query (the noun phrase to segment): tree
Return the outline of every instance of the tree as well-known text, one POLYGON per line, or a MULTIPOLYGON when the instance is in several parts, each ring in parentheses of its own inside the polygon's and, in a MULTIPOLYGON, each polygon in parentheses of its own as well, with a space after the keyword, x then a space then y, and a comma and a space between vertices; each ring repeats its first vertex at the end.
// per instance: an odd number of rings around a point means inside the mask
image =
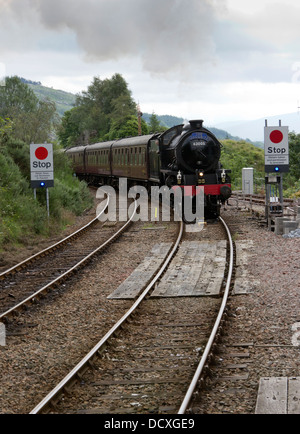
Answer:
POLYGON ((9 140, 11 136, 13 126, 12 125, 12 121, 8 118, 2 119, 4 118, 0 117, 0 147, 6 144, 9 140))
POLYGON ((60 125, 57 132, 59 140, 64 147, 68 147, 76 145, 83 141, 83 138, 80 132, 85 130, 82 124, 82 118, 81 114, 82 110, 79 106, 74 108, 65 112, 60 125))
POLYGON ((5 86, 0 87, 0 116, 11 120, 11 131, 14 138, 21 140, 27 143, 35 142, 44 142, 50 139, 54 129, 58 121, 56 113, 56 108, 55 104, 49 101, 39 101, 31 89, 17 77, 7 77, 5 86))
POLYGON ((300 183, 300 135, 293 132, 289 134, 289 172, 283 175, 283 184, 285 189, 288 189, 287 196, 292 196, 297 191, 299 195, 300 183))
POLYGON ((290 174, 293 179, 297 182, 300 178, 300 134, 296 135, 295 133, 290 133, 289 136, 289 150, 290 170, 290 174))
POLYGON ((2 117, 7 117, 14 118, 22 113, 27 112, 33 112, 38 103, 38 100, 34 93, 27 84, 24 83, 16 76, 12 77, 7 77, 5 81, 5 86, 0 86, 0 113, 2 117))
POLYGON ((136 105, 126 82, 120 74, 116 74, 110 79, 101 80, 99 77, 95 77, 87 90, 77 95, 75 108, 65 114, 62 121, 62 125, 59 131, 59 138, 64 146, 83 144, 87 142, 92 143, 112 137, 114 138, 119 137, 119 132, 136 112, 136 105))
MULTIPOLYGON (((138 135, 138 120, 136 115, 132 115, 119 129, 111 129, 109 133, 103 138, 106 140, 114 140, 118 138, 120 138, 133 137, 138 135)), ((148 134, 148 127, 145 121, 143 119, 141 124, 142 128, 142 134, 148 134)))
POLYGON ((153 112, 151 116, 149 122, 150 120, 149 127, 149 132, 151 133, 160 132, 162 127, 159 120, 156 114, 153 112))

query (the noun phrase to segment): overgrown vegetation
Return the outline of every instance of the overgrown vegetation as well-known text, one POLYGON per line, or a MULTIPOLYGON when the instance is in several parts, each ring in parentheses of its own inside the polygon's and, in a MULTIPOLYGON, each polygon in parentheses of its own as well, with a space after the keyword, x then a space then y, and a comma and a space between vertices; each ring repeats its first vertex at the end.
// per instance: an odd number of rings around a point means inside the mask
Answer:
POLYGON ((284 193, 286 197, 300 198, 300 135, 293 132, 289 134, 289 151, 290 169, 289 173, 285 174, 283 180, 284 178, 284 193))
MULTIPOLYGON (((82 144, 91 143, 138 135, 137 105, 133 99, 130 91, 126 82, 120 74, 116 74, 110 79, 102 80, 96 76, 87 90, 77 95, 75 107, 69 111, 65 112, 58 134, 61 144, 65 147, 75 146, 82 144)), ((141 129, 143 135, 153 131, 163 131, 167 128, 162 126, 156 116, 153 112, 148 124, 141 118, 141 129)))
POLYGON ((56 113, 52 103, 44 102, 39 102, 31 90, 16 77, 6 79, 6 86, 0 89, 0 211, 0 250, 9 243, 29 243, 32 237, 38 235, 47 235, 59 229, 72 220, 72 216, 81 214, 84 209, 91 206, 92 200, 85 183, 79 182, 74 176, 69 160, 61 150, 60 146, 55 144, 54 160, 55 180, 55 187, 50 189, 50 209, 51 217, 48 223, 45 200, 45 190, 39 189, 37 193, 37 200, 34 200, 33 192, 30 186, 30 154, 29 150, 31 142, 40 143, 51 140, 56 124, 56 113))
POLYGON ((254 168, 254 182, 257 192, 261 192, 264 187, 265 178, 264 169, 264 151, 261 149, 243 140, 236 141, 232 140, 222 140, 223 145, 221 157, 221 162, 224 168, 232 170, 231 177, 233 190, 242 190, 242 169, 245 168, 250 167, 254 168))
MULTIPOLYGON (((256 193, 264 193, 265 185, 264 152, 265 151, 245 141, 222 140, 223 145, 221 161, 225 168, 231 169, 232 173, 232 181, 233 189, 238 190, 242 190, 242 168, 250 167, 254 168, 254 182, 256 193)), ((289 133, 290 167, 289 173, 283 174, 284 197, 293 197, 300 198, 300 135, 293 133, 289 133)))

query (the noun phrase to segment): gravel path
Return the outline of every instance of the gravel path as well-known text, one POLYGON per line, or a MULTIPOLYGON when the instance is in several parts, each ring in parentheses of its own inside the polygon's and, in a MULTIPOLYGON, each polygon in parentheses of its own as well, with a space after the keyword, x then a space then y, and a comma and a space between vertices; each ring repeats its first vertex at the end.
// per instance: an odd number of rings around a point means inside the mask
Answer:
POLYGON ((199 413, 232 413, 236 414, 245 413, 251 414, 255 413, 255 408, 260 377, 300 376, 300 340, 297 333, 300 329, 300 275, 299 271, 300 239, 288 239, 276 235, 260 225, 257 219, 252 219, 247 212, 239 212, 230 207, 223 215, 231 228, 237 245, 245 240, 253 243, 248 252, 248 261, 241 267, 246 270, 250 293, 246 295, 237 295, 230 298, 230 315, 220 347, 220 352, 217 356, 217 365, 213 370, 213 374, 218 376, 210 384, 207 391, 201 392, 202 396, 200 402, 195 403, 195 411, 199 413), (244 365, 243 368, 227 368, 233 365, 244 365))

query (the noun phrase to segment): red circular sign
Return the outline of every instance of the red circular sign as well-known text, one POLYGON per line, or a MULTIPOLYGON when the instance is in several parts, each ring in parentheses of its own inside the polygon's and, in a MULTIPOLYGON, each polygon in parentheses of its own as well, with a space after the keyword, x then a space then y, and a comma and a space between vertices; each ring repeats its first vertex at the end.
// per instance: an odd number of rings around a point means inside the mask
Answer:
POLYGON ((279 130, 273 130, 270 134, 270 139, 272 143, 276 143, 276 144, 280 143, 283 139, 283 133, 279 130))
POLYGON ((36 149, 35 154, 36 158, 39 160, 45 160, 48 156, 48 150, 44 147, 40 147, 36 149))

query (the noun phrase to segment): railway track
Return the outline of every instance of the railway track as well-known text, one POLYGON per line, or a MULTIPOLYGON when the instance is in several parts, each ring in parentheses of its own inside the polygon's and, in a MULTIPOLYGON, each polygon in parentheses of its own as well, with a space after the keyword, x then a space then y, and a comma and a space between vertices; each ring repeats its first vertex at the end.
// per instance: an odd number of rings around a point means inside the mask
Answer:
POLYGON ((228 273, 223 298, 174 298, 168 299, 151 297, 152 292, 171 262, 178 249, 183 236, 184 223, 181 223, 177 238, 161 268, 123 317, 114 325, 98 343, 82 360, 31 412, 31 414, 48 413, 177 413, 182 414, 188 411, 190 402, 202 376, 205 375, 223 324, 229 292, 233 265, 233 246, 229 231, 224 221, 222 221, 229 239, 228 273))
POLYGON ((60 285, 73 274, 85 265, 96 255, 103 251, 124 232, 131 223, 134 213, 130 220, 123 225, 119 224, 114 228, 106 227, 99 221, 100 217, 106 210, 109 204, 109 196, 106 205, 102 211, 98 216, 85 226, 54 245, 42 251, 4 272, 0 273, 0 301, 1 305, 0 316, 0 322, 4 322, 11 316, 22 309, 29 304, 36 301, 42 296, 52 289, 60 285))
MULTIPOLYGON (((256 205, 264 207, 265 205, 265 200, 266 200, 264 195, 254 194, 252 195, 235 192, 234 191, 230 199, 233 199, 237 201, 246 202, 250 202, 256 205)), ((286 208, 292 208, 298 202, 293 199, 288 198, 284 198, 283 201, 283 206, 286 208)))

